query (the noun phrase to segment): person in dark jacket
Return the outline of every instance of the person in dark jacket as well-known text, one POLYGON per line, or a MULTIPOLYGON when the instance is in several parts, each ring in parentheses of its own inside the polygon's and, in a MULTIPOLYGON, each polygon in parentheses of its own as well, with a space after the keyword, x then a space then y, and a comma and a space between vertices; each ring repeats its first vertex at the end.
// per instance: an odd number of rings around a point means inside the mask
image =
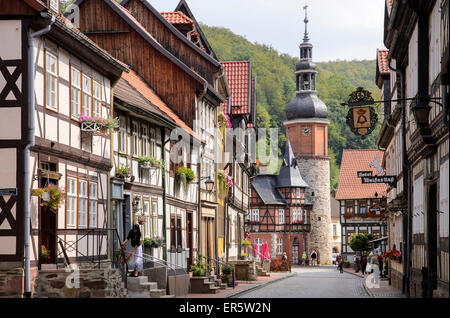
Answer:
POLYGON ((130 268, 134 270, 132 276, 137 277, 139 273, 143 268, 143 257, 142 253, 141 234, 139 225, 135 224, 130 231, 126 239, 122 244, 122 248, 125 248, 128 241, 130 241, 132 249, 131 258, 128 264, 130 268))
POLYGON ((362 274, 365 275, 367 264, 367 258, 366 256, 362 256, 361 261, 361 266, 362 274))

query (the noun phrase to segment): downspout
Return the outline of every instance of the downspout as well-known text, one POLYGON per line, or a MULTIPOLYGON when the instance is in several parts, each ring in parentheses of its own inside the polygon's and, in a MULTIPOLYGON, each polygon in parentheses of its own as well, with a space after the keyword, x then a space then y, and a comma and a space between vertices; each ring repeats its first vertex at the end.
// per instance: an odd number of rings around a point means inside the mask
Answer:
MULTIPOLYGON (((403 185, 403 196, 406 197, 407 205, 406 224, 402 224, 403 232, 407 236, 402 240, 406 241, 405 253, 406 257, 403 263, 403 272, 404 280, 402 286, 402 290, 409 299, 410 294, 410 290, 409 286, 410 282, 410 276, 409 269, 411 246, 411 238, 412 240, 411 229, 412 224, 410 212, 411 208, 410 173, 410 167, 407 156, 406 145, 406 101, 402 101, 401 114, 402 121, 401 125, 402 133, 402 157, 403 179, 402 177, 403 185)), ((389 62, 388 64, 389 69, 394 72, 399 76, 401 98, 405 98, 405 87, 403 71, 392 68, 389 62)))
POLYGON ((166 185, 166 147, 165 149, 166 144, 170 141, 170 138, 166 140, 164 140, 165 134, 165 127, 161 126, 160 131, 161 129, 161 141, 162 145, 161 154, 161 158, 164 165, 164 168, 162 174, 162 188, 163 192, 162 196, 163 206, 163 231, 162 233, 164 242, 166 243, 164 247, 163 248, 163 260, 167 262, 167 241, 166 214, 167 216, 166 201, 167 194, 166 185))
POLYGON ((53 23, 55 22, 55 16, 52 15, 50 23, 44 28, 34 33, 29 34, 28 39, 28 68, 29 72, 28 95, 28 124, 25 142, 24 155, 24 194, 23 198, 24 202, 24 246, 25 252, 24 263, 24 298, 31 298, 30 260, 30 250, 31 246, 30 241, 31 224, 30 201, 30 189, 32 185, 31 179, 32 175, 30 165, 30 148, 35 145, 35 119, 34 115, 35 111, 35 86, 34 82, 35 78, 34 49, 34 38, 41 36, 49 32, 53 23))

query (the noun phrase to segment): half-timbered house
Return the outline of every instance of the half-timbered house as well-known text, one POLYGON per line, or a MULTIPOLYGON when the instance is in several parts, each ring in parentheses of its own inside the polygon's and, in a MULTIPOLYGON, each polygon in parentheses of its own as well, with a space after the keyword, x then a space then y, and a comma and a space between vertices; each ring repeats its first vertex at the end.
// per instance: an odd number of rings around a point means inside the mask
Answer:
MULTIPOLYGON (((386 150, 385 166, 389 173, 401 175, 401 182, 397 182, 396 189, 391 189, 389 197, 390 209, 400 218, 401 212, 404 223, 401 235, 397 232, 397 237, 404 242, 404 252, 402 256, 402 289, 409 297, 448 297, 449 287, 449 182, 449 136, 449 65, 450 61, 449 36, 449 0, 404 2, 395 0, 385 2, 384 44, 389 51, 386 58, 387 64, 391 66, 390 78, 392 103, 384 103, 384 119, 377 143, 386 150)), ((392 262, 398 271, 398 264, 392 262)), ((395 270, 390 273, 398 276, 395 270)))
POLYGON ((109 172, 111 168, 111 140, 109 130, 101 130, 94 125, 88 129, 79 121, 85 116, 107 120, 112 116, 112 87, 127 68, 75 28, 69 21, 59 14, 59 1, 26 1, 0 1, 0 27, 4 36, 0 46, 0 67, 2 75, 0 82, 0 162, 0 188, 15 188, 17 196, 0 196, 0 267, 17 270, 17 275, 8 274, 17 282, 12 286, 1 286, 7 289, 17 287, 19 294, 24 284, 26 295, 31 293, 29 269, 31 265, 31 277, 36 277, 38 270, 45 266, 56 268, 56 263, 63 261, 77 263, 89 260, 93 257, 107 258, 107 234, 103 229, 107 229, 109 172), (54 206, 47 205, 54 197, 30 197, 28 191, 53 185, 65 190, 65 199, 54 206), (28 231, 31 225, 31 245, 28 249, 26 236, 24 241, 24 231, 28 231), (25 284, 22 283, 25 270, 25 284))
POLYGON ((254 161, 251 144, 251 136, 256 136, 249 131, 254 131, 256 114, 256 92, 255 87, 256 79, 252 75, 252 66, 251 59, 247 61, 227 61, 221 62, 224 67, 231 94, 228 102, 222 105, 222 112, 230 117, 232 128, 226 135, 228 149, 233 150, 233 154, 228 159, 225 163, 228 173, 233 179, 233 186, 227 201, 226 211, 225 232, 227 236, 225 249, 227 259, 237 260, 241 253, 241 244, 244 237, 244 219, 249 210, 250 184, 249 180, 252 174, 250 169, 254 161))
POLYGON ((311 230, 310 216, 312 203, 305 199, 305 189, 309 187, 302 177, 291 147, 288 141, 279 175, 265 174, 257 175, 253 180, 251 187, 250 212, 245 219, 246 231, 249 231, 253 250, 256 243, 259 253, 264 242, 268 244, 271 259, 279 259, 285 251, 289 261, 294 264, 298 264, 304 251, 308 253, 307 249, 309 237, 311 230))
POLYGON ((215 176, 214 153, 215 128, 217 121, 217 106, 225 100, 217 91, 218 79, 222 71, 220 64, 191 41, 170 23, 146 1, 135 0, 123 1, 122 5, 113 0, 78 0, 80 29, 94 41, 114 56, 130 66, 157 94, 161 99, 200 138, 189 138, 186 144, 194 144, 198 146, 178 148, 174 146, 178 141, 177 136, 172 136, 172 143, 165 143, 167 168, 165 178, 166 204, 162 204, 169 261, 186 267, 200 248, 208 256, 216 258, 214 245, 210 246, 208 242, 215 242, 215 221, 217 206, 216 192, 206 192, 205 177, 215 176), (195 174, 195 180, 189 184, 186 191, 180 185, 177 175, 177 170, 181 165, 191 168, 195 174), (102 12, 104 19, 97 19, 98 12, 102 12), (204 243, 196 245, 200 240, 204 243), (177 149, 175 155, 173 149, 177 149), (177 157, 177 162, 173 161, 177 157))
MULTIPOLYGON (((372 233, 380 239, 386 238, 387 232, 387 228, 385 219, 386 215, 386 184, 363 184, 357 172, 370 172, 374 175, 384 175, 384 170, 379 166, 383 159, 383 152, 378 150, 343 150, 338 186, 335 198, 339 201, 340 207, 340 212, 341 234, 342 239, 341 254, 343 258, 353 262, 356 252, 352 250, 349 244, 352 238, 353 234, 365 234, 372 233)), ((381 240, 380 252, 386 252, 386 242, 381 240)))

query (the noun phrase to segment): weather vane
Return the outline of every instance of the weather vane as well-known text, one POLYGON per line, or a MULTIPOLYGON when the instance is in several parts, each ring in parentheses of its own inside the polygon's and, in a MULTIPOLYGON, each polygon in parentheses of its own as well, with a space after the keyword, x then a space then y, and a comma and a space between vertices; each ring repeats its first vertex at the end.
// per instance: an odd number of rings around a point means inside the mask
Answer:
POLYGON ((305 7, 304 5, 303 9, 305 12, 305 20, 304 18, 305 27, 304 40, 308 40, 308 38, 307 25, 309 21, 307 16, 307 12, 308 6, 305 0, 305 7))

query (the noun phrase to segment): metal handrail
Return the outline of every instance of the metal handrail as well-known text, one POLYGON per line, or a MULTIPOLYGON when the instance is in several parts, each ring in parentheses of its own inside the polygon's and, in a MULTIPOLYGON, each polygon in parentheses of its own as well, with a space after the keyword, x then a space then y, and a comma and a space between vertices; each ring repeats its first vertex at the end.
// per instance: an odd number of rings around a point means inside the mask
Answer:
MULTIPOLYGON (((188 275, 188 273, 185 268, 179 265, 171 263, 162 259, 160 259, 151 255, 143 253, 142 255, 142 259, 145 260, 149 260, 155 263, 163 265, 164 267, 169 269, 173 271, 174 275, 174 283, 175 295, 176 297, 176 293, 177 289, 176 287, 177 281, 176 277, 177 275, 177 268, 183 270, 186 275, 188 275)), ((185 298, 187 298, 187 292, 184 293, 185 298)))
MULTIPOLYGON (((207 256, 201 255, 204 258, 208 260, 213 261, 222 265, 226 265, 232 267, 232 272, 233 286, 233 290, 235 287, 235 276, 234 267, 228 263, 220 261, 220 260, 212 258, 207 256)), ((216 276, 217 274, 217 270, 219 270, 218 274, 219 274, 220 277, 220 269, 217 269, 216 267, 216 276)), ((208 264, 208 270, 209 268, 209 262, 208 264)))

